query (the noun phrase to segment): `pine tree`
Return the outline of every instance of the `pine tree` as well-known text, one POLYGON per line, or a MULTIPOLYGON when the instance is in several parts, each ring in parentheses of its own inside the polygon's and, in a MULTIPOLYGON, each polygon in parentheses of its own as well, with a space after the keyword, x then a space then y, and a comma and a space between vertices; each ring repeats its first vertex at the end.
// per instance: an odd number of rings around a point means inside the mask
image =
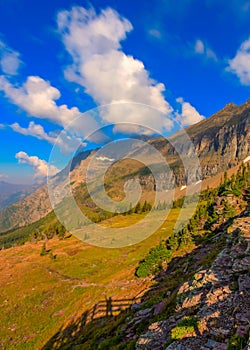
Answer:
POLYGON ((47 254, 46 244, 44 242, 42 248, 40 252, 40 256, 43 256, 47 254))
POLYGON ((140 202, 138 202, 134 210, 135 213, 137 214, 141 213, 141 206, 140 202))
POLYGON ((230 205, 230 204, 226 199, 223 204, 224 204, 223 215, 224 213, 225 218, 231 218, 235 216, 236 215, 234 207, 230 205))

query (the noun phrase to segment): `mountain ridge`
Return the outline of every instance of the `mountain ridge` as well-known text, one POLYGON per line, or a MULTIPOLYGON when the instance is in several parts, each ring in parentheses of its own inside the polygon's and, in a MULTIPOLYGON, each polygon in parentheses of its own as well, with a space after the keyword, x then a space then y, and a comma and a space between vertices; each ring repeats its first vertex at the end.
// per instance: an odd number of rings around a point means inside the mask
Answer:
MULTIPOLYGON (((250 99, 243 104, 238 106, 232 103, 227 104, 225 107, 210 117, 200 122, 185 129, 193 143, 201 164, 201 175, 202 179, 207 179, 238 165, 250 155, 250 99)), ((47 187, 43 186, 21 201, 10 206, 0 212, 0 232, 4 232, 15 227, 24 226, 40 219, 46 215, 52 210, 49 200, 47 187), (22 209, 25 208, 25 216, 22 209)), ((199 176, 190 166, 187 175, 181 163, 180 157, 172 146, 170 142, 179 143, 182 154, 187 154, 192 151, 189 145, 183 144, 183 132, 177 132, 167 140, 160 137, 153 138, 148 140, 149 144, 160 150, 163 155, 174 172, 176 186, 180 187, 184 185, 187 177, 189 182, 195 183, 199 176)), ((89 150, 79 154, 68 164, 71 168, 70 178, 71 177, 72 190, 76 192, 79 185, 85 181, 85 174, 86 168, 91 156, 97 151, 95 150, 89 150)), ((139 175, 137 176, 141 185, 150 188, 154 187, 154 178, 150 175, 139 175)), ((171 184, 168 176, 165 176, 163 183, 163 188, 168 189, 171 184)), ((65 167, 56 177, 63 177, 68 171, 65 167)))
POLYGON ((22 199, 27 196, 32 192, 38 187, 39 187, 39 184, 30 185, 28 184, 19 184, 11 183, 7 181, 1 179, 0 184, 0 210, 2 210, 6 207, 7 207, 13 203, 20 201, 22 199))

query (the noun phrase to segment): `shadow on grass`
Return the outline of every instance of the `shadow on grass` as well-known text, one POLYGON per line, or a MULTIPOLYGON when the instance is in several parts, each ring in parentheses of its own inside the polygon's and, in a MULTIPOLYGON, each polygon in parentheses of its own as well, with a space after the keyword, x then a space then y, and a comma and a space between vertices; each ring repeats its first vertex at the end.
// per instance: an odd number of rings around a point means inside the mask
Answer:
MULTIPOLYGON (((127 314, 127 310, 132 306, 130 305, 138 303, 142 300, 139 296, 132 299, 114 299, 110 297, 96 303, 91 309, 84 312, 78 320, 74 320, 64 328, 62 327, 48 342, 43 348, 43 350, 56 349, 70 349, 80 341, 85 341, 84 336, 82 339, 83 331, 88 334, 88 328, 90 333, 97 328, 105 328, 105 326, 110 327, 112 323, 116 321, 119 316, 127 314)), ((100 332, 101 341, 105 337, 105 333, 100 332)), ((84 348, 82 344, 82 348, 84 348)))

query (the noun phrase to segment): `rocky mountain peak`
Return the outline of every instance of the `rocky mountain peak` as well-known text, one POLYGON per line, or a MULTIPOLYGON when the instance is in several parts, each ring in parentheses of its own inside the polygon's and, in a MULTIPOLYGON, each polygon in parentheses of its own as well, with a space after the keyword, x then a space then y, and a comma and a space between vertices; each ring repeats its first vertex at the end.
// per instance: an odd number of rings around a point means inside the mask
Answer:
POLYGON ((250 99, 248 99, 245 103, 246 107, 250 107, 250 99))
POLYGON ((231 102, 227 104, 226 104, 224 108, 222 109, 225 111, 233 111, 236 107, 237 109, 237 105, 235 103, 231 102))

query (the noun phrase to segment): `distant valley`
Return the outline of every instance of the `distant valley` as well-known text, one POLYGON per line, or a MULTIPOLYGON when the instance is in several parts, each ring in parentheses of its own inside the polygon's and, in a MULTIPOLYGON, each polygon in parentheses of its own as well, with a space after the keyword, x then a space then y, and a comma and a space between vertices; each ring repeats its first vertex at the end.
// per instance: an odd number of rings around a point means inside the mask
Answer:
POLYGON ((32 192, 36 190, 36 188, 40 186, 38 185, 33 185, 17 184, 9 183, 5 181, 0 181, 0 210, 2 210, 10 205, 23 199, 32 192))

